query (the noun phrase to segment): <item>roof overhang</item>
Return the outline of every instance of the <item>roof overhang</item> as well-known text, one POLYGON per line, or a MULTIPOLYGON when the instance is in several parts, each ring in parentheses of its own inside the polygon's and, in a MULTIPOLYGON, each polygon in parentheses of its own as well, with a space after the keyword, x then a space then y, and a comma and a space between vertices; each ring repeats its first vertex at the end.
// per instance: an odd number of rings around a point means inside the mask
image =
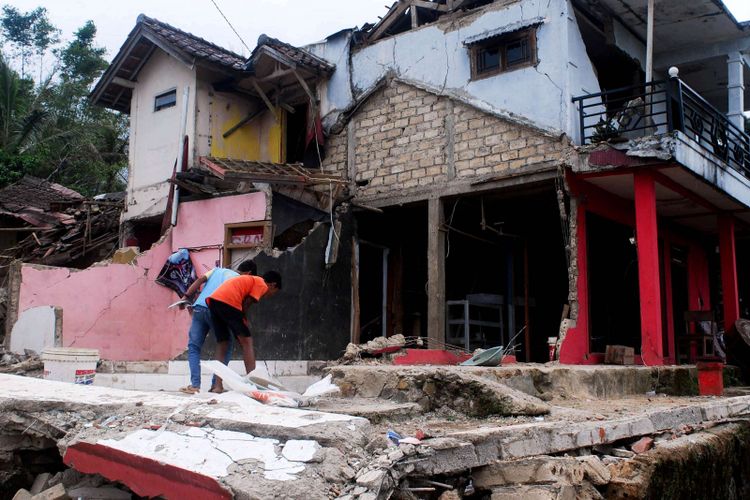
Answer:
POLYGON ((212 44, 200 38, 140 14, 136 24, 117 54, 90 94, 90 98, 93 103, 129 114, 132 91, 136 84, 138 75, 157 48, 189 67, 202 66, 226 76, 237 76, 243 74, 242 65, 244 58, 212 44))

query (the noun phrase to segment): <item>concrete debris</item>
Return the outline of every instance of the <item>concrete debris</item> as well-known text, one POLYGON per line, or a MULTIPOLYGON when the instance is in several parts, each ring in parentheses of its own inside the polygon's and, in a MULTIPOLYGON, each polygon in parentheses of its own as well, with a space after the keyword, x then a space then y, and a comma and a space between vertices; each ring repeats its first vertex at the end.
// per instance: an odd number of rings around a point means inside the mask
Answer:
POLYGON ((640 454, 644 453, 652 448, 654 444, 654 439, 650 437, 643 437, 637 441, 631 446, 631 450, 636 454, 640 454))
POLYGON ((27 350, 22 354, 13 352, 0 347, 0 373, 4 373, 29 376, 34 377, 41 377, 43 373, 43 363, 36 352, 27 350))
MULTIPOLYGON (((710 446, 717 441, 702 436, 723 436, 719 442, 743 461, 750 456, 750 396, 711 398, 658 398, 652 403, 639 382, 621 385, 634 392, 630 399, 607 401, 579 397, 591 388, 566 398, 556 396, 546 403, 519 388, 529 376, 549 395, 557 390, 543 386, 547 379, 518 365, 512 371, 522 382, 505 375, 511 370, 429 366, 409 367, 348 365, 331 367, 327 370, 343 394, 317 401, 317 410, 268 407, 234 391, 204 398, 80 386, 0 374, 0 466, 22 449, 62 455, 64 463, 76 467, 53 475, 51 470, 39 470, 12 488, 9 497, 23 488, 30 497, 55 487, 66 494, 105 499, 123 499, 129 492, 110 482, 121 481, 138 496, 344 498, 353 500, 427 497, 448 500, 476 495, 486 498, 599 499, 613 491, 618 498, 660 484, 649 464, 668 469, 673 458, 688 456, 695 441, 710 446), (727 442, 726 428, 749 438, 727 442), (372 423, 350 414, 376 416, 372 423), (387 433, 403 437, 394 441, 386 439, 387 433), (533 419, 540 411, 546 415, 543 421, 533 419)), ((610 369, 638 380, 641 375, 635 368, 607 367, 600 370, 606 374, 610 369)), ((578 375, 568 374, 562 385, 593 376, 583 367, 578 375)), ((736 477, 722 479, 740 485, 742 467, 734 467, 736 477)), ((717 455, 717 464, 736 459, 717 455)))
POLYGON ((337 366, 329 369, 334 381, 341 389, 343 395, 348 396, 356 395, 365 398, 378 398, 400 402, 416 402, 427 412, 445 406, 461 413, 477 417, 492 415, 540 415, 549 413, 549 406, 541 400, 498 382, 462 370, 445 367, 404 367, 394 370, 389 367, 379 367, 337 366))
POLYGON ((46 490, 45 490, 38 494, 33 496, 31 500, 62 500, 68 498, 67 492, 62 484, 58 484, 46 490))
POLYGON ((374 355, 394 352, 399 350, 406 345, 406 339, 401 333, 390 337, 378 337, 366 343, 358 345, 351 343, 347 345, 345 353, 343 357, 343 361, 352 361, 364 354, 374 355))

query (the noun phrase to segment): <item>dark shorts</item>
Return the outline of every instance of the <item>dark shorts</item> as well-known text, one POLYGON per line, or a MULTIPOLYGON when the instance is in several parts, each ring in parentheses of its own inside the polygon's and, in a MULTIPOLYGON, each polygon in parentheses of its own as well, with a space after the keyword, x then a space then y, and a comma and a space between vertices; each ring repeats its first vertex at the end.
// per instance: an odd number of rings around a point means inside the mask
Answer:
POLYGON ((230 340, 231 335, 245 337, 251 337, 250 331, 244 320, 244 316, 242 312, 227 304, 216 300, 211 300, 208 305, 209 310, 211 314, 211 319, 213 326, 214 333, 218 342, 224 342, 230 340))

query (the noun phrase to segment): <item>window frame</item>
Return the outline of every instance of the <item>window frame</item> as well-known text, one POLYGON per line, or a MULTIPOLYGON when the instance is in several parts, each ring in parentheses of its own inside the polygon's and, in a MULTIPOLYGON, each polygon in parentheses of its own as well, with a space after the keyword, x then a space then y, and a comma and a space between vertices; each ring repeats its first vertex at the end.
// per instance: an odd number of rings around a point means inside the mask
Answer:
POLYGON ((476 42, 469 47, 470 54, 471 76, 472 81, 479 80, 500 74, 528 67, 536 66, 538 64, 537 41, 537 26, 530 27, 507 33, 482 41, 476 42), (507 51, 509 45, 520 40, 526 42, 529 53, 528 60, 517 64, 508 65, 507 58, 507 51), (479 70, 479 62, 482 52, 491 48, 498 48, 500 53, 500 63, 498 67, 482 71, 479 70))
POLYGON ((269 248, 272 246, 273 233, 272 228, 272 221, 266 220, 234 223, 224 223, 224 239, 222 251, 223 262, 226 267, 230 267, 232 250, 244 249, 269 248), (233 229, 245 229, 247 228, 263 228, 262 242, 253 244, 247 243, 232 243, 233 229))
POLYGON ((171 108, 176 107, 177 101, 177 88, 175 87, 168 90, 159 93, 154 96, 154 105, 153 112, 158 112, 162 110, 171 108), (157 100, 162 97, 169 95, 170 94, 174 94, 174 101, 166 105, 162 105, 161 107, 157 106, 157 100))

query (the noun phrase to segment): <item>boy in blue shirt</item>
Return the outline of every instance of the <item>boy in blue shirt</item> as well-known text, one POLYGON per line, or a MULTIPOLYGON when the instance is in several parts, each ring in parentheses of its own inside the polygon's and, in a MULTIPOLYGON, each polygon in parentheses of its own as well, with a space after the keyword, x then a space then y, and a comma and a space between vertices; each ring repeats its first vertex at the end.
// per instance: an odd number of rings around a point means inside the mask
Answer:
MULTIPOLYGON (((209 271, 194 282, 186 292, 186 298, 192 298, 201 286, 205 285, 192 306, 192 320, 189 332, 188 349, 188 359, 191 384, 179 390, 185 393, 194 394, 200 391, 201 380, 200 363, 200 354, 208 331, 213 329, 209 310, 205 301, 225 280, 241 275, 257 275, 257 266, 251 259, 241 263, 238 267, 238 272, 225 268, 218 267, 209 271)), ((224 364, 227 364, 231 355, 231 349, 229 349, 225 357, 224 364)), ((210 392, 214 390, 213 385, 210 392)))

